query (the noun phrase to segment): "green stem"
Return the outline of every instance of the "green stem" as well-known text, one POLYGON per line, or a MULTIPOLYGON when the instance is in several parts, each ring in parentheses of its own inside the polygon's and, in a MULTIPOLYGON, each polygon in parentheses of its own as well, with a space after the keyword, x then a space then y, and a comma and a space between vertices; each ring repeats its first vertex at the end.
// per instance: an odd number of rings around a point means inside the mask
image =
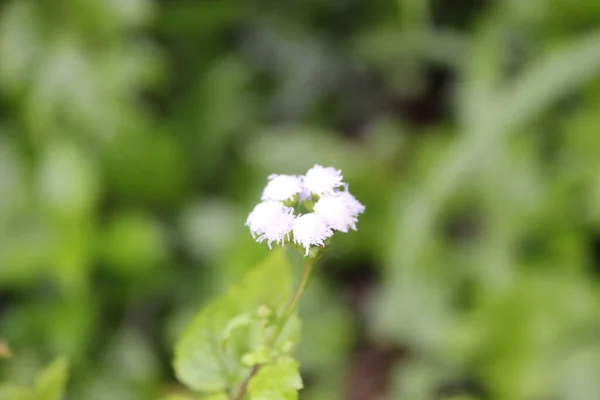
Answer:
MULTIPOLYGON (((293 314, 297 307, 299 301, 303 294, 315 265, 315 260, 309 259, 304 266, 302 275, 300 281, 296 287, 289 302, 286 306, 282 315, 279 319, 273 334, 267 341, 267 346, 273 346, 281 334, 289 319, 293 314)), ((258 372, 260 368, 260 365, 253 366, 245 380, 241 384, 239 388, 231 400, 242 400, 246 392, 250 381, 258 372)))
POLYGON ((299 301, 303 294, 315 265, 315 260, 308 259, 304 266, 301 278, 293 293, 291 298, 286 307, 277 325, 275 332, 268 345, 273 345, 277 340, 279 336, 285 327, 289 319, 293 314, 297 307, 299 301))

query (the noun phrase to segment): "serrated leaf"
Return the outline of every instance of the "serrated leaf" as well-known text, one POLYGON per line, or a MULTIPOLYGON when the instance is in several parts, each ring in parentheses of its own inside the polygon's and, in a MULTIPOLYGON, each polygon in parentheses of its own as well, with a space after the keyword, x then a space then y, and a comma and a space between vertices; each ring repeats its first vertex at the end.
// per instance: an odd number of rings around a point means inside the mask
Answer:
POLYGON ((275 363, 263 366, 249 384, 248 389, 250 400, 294 400, 298 399, 298 390, 302 389, 303 385, 301 377, 299 373, 299 365, 297 361, 289 357, 285 357, 280 359, 275 363))
POLYGON ((68 377, 68 362, 63 358, 58 358, 41 372, 37 377, 34 391, 36 400, 60 400, 63 396, 68 377))
POLYGON ((241 380, 249 370, 241 365, 241 356, 261 345, 264 339, 256 333, 263 327, 257 319, 251 321, 244 315, 255 315, 260 306, 266 306, 279 312, 285 305, 290 295, 291 277, 288 263, 281 248, 271 252, 268 258, 247 274, 241 284, 233 287, 220 297, 214 300, 198 314, 182 335, 176 346, 174 366, 178 379, 192 389, 211 392, 226 390, 241 380), (234 350, 226 351, 224 341, 234 350))

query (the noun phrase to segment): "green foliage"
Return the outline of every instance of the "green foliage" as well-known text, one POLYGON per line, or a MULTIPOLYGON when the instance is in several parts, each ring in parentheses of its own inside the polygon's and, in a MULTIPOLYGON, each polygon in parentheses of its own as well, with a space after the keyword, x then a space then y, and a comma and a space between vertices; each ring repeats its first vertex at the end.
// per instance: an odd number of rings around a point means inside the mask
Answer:
POLYGON ((192 398, 188 396, 184 395, 174 394, 176 395, 170 395, 166 396, 162 399, 160 400, 192 400, 192 398))
POLYGON ((68 368, 66 360, 62 359, 59 359, 55 361, 43 371, 40 374, 36 380, 34 392, 34 398, 41 400, 57 400, 61 399, 66 385, 68 374, 68 368))
POLYGON ((11 385, 10 384, 0 385, 0 400, 32 400, 32 394, 29 388, 20 387, 11 385))
MULTIPOLYGON (((594 0, 421 1, 417 0, 331 1, 64 0, 0 0, 0 337, 10 345, 11 359, 0 343, 0 400, 34 400, 31 380, 49 359, 62 355, 69 360, 71 375, 65 397, 71 400, 153 400, 181 392, 185 399, 226 398, 230 393, 189 394, 171 372, 172 350, 177 343, 175 372, 191 389, 235 388, 254 364, 265 363, 249 387, 264 383, 276 391, 294 373, 276 363, 293 352, 307 381, 300 395, 305 400, 343 400, 351 393, 361 398, 525 400, 543 398, 567 400, 598 399, 600 269, 600 2, 594 0), (303 340, 298 344, 300 317, 292 317, 275 347, 265 345, 261 323, 282 311, 291 279, 284 271, 237 286, 211 303, 269 253, 266 246, 255 243, 243 225, 269 173, 298 173, 317 163, 341 167, 354 195, 368 207, 354 233, 340 236, 314 273, 300 307, 303 340)), ((293 276, 301 269, 290 258, 293 276)))
POLYGON ((38 374, 33 388, 17 386, 10 384, 0 385, 0 400, 58 400, 63 399, 65 389, 68 377, 68 366, 66 360, 62 359, 57 359, 38 374))
POLYGON ((228 396, 223 393, 217 393, 198 397, 193 397, 188 395, 180 394, 174 394, 161 398, 161 400, 228 400, 228 396))
MULTIPOLYGON (((230 289, 224 294, 207 305, 194 319, 190 326, 186 328, 176 346, 174 366, 179 379, 189 387, 199 391, 231 390, 249 374, 249 368, 256 364, 269 363, 273 356, 273 348, 279 348, 286 343, 294 344, 291 340, 298 340, 297 323, 290 323, 294 331, 276 338, 276 342, 271 343, 271 337, 277 333, 277 325, 291 293, 291 278, 290 269, 283 250, 278 249, 273 251, 266 260, 255 268, 243 279, 242 283, 230 289)), ((293 348, 289 345, 284 350, 289 351, 293 348)))
POLYGON ((257 374, 250 382, 248 388, 248 392, 250 400, 294 400, 298 399, 298 390, 303 388, 302 380, 298 370, 299 366, 297 361, 288 357, 284 357, 279 359, 275 362, 261 368, 257 374))
POLYGON ((226 394, 222 393, 215 393, 217 394, 213 394, 201 397, 200 400, 228 400, 228 398, 226 394))

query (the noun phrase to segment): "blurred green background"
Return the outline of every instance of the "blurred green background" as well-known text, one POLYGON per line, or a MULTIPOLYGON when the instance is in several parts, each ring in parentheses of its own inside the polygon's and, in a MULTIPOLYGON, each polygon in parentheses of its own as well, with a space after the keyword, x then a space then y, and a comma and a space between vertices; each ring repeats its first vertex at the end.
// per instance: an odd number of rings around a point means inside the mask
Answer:
POLYGON ((0 361, 0 381, 27 382, 55 356, 64 355, 72 365, 67 399, 104 400, 154 399, 184 390, 172 376, 172 348, 179 331, 206 301, 237 280, 268 252, 266 246, 254 243, 244 223, 270 173, 302 173, 315 163, 341 168, 355 196, 368 207, 356 232, 340 235, 319 268, 300 307, 305 329, 298 353, 306 386, 300 397, 307 400, 444 399, 600 400, 600 2, 596 0, 285 0, 1 0, 0 5, 0 338, 11 346, 14 357, 0 361))

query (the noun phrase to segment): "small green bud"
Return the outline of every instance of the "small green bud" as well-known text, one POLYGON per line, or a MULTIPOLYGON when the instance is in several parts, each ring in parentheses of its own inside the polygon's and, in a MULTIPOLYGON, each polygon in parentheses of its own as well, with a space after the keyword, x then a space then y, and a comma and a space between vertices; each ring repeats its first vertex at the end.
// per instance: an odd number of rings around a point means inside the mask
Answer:
POLYGON ((254 356, 257 364, 262 364, 266 363, 272 360, 272 350, 265 346, 262 345, 258 347, 254 353, 254 356))
POLYGON ((267 319, 273 315, 273 311, 269 307, 265 305, 262 305, 258 307, 257 314, 259 318, 263 319, 267 319))
POLYGON ((248 368, 252 367, 257 364, 256 360, 255 355, 254 353, 247 353, 242 356, 241 363, 243 366, 248 368))
POLYGON ((298 202, 298 194, 294 195, 292 199, 290 199, 283 201, 283 203, 285 206, 294 208, 297 206, 298 202))
POLYGON ((242 365, 246 367, 251 367, 258 364, 264 364, 272 361, 274 354, 273 350, 263 345, 261 345, 253 351, 245 354, 242 356, 241 361, 242 365))
POLYGON ((279 345, 279 349, 282 353, 287 354, 293 349, 293 342, 290 340, 286 340, 279 345))

